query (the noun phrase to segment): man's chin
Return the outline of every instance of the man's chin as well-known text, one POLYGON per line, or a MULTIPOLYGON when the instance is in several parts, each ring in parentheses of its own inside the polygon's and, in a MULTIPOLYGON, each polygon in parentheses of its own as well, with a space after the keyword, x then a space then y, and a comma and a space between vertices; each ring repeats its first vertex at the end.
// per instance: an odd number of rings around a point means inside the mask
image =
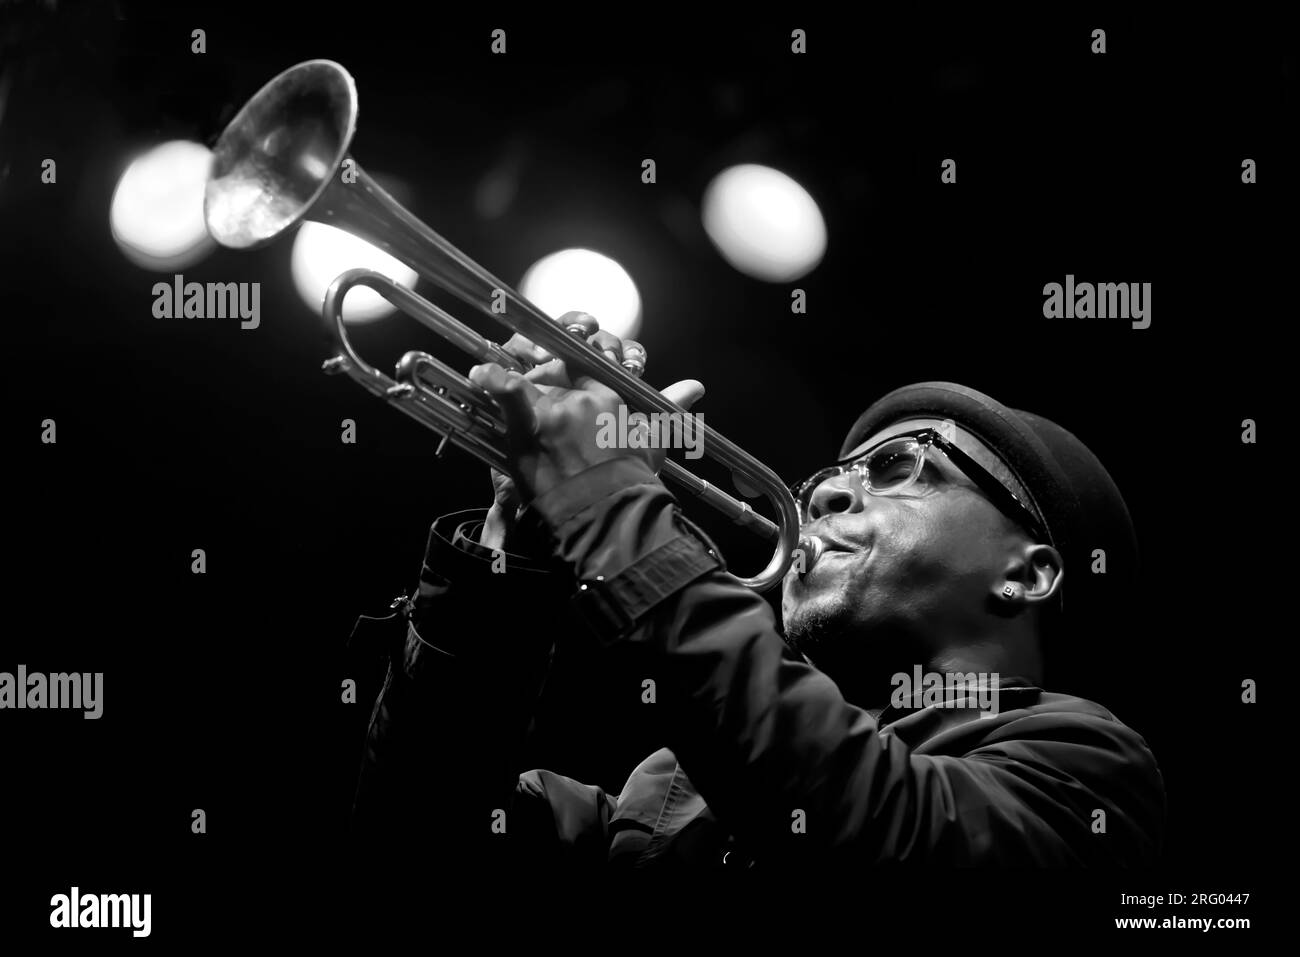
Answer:
POLYGON ((836 636, 844 633, 847 624, 848 608, 839 589, 806 596, 783 609, 784 629, 787 643, 798 652, 812 657, 818 648, 825 648, 836 636))

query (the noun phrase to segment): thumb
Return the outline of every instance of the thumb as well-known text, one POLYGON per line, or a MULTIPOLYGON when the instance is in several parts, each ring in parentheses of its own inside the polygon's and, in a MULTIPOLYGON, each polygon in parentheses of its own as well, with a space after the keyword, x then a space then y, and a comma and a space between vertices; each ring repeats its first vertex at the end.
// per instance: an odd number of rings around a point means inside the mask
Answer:
POLYGON ((705 395, 705 386, 697 380, 686 379, 667 386, 661 391, 664 396, 682 408, 688 410, 705 395))
POLYGON ((512 478, 507 474, 492 468, 490 472, 495 502, 503 508, 513 509, 520 504, 518 490, 512 478))

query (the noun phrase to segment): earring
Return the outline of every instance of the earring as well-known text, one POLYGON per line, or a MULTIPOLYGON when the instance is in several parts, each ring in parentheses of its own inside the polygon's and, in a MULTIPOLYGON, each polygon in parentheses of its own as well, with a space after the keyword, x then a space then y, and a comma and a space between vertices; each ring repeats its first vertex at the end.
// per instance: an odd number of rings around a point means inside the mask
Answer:
POLYGON ((1018 583, 1008 582, 1002 588, 1000 593, 1002 598, 1009 601, 1020 601, 1024 596, 1024 586, 1018 583))

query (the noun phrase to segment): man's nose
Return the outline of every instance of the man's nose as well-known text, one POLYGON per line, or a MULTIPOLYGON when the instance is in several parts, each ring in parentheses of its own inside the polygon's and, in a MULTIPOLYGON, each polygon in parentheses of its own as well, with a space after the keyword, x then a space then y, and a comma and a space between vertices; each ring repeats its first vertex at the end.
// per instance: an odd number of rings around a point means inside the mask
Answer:
POLYGON ((809 503, 809 519, 813 520, 829 514, 861 511, 864 507, 863 492, 860 484, 851 472, 826 479, 816 487, 809 503))

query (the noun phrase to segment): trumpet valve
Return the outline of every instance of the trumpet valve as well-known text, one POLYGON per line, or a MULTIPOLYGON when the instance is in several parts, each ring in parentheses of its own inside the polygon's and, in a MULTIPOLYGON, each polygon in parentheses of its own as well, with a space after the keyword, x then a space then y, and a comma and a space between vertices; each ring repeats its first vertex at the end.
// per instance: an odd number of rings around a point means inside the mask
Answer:
POLYGON ((637 343, 626 341, 624 344, 622 366, 629 374, 636 378, 640 378, 644 373, 646 365, 646 350, 637 343))

